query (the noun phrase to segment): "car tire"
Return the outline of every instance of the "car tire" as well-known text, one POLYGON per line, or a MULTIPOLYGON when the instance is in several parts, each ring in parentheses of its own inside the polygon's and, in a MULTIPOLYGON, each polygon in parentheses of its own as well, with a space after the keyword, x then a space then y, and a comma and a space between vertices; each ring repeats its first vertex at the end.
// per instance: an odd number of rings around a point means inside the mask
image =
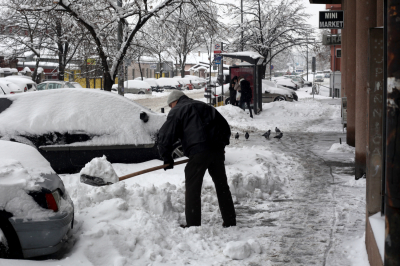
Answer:
POLYGON ((146 94, 142 91, 139 91, 138 94, 146 94))
POLYGON ((229 105, 230 103, 230 97, 227 97, 225 100, 225 105, 229 105))
POLYGON ((184 155, 182 147, 182 145, 180 145, 176 147, 175 148, 172 153, 172 158, 176 159, 177 158, 183 157, 184 155))
POLYGON ((4 244, 0 243, 0 258, 3 258, 2 255, 5 258, 14 259, 23 259, 23 254, 21 248, 21 247, 18 236, 15 231, 8 219, 3 217, 0 217, 0 228, 2 231, 6 239, 8 244, 8 249, 4 244))
POLYGON ((283 96, 278 96, 273 100, 276 101, 286 101, 285 97, 283 96))

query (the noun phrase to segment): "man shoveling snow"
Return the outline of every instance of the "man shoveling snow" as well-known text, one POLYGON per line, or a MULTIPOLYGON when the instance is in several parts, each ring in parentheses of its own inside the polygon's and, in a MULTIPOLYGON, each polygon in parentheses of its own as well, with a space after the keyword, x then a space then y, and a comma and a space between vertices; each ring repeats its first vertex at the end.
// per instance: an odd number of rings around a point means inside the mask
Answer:
POLYGON ((184 153, 190 159, 185 169, 185 205, 186 225, 181 225, 182 227, 201 226, 201 193, 203 178, 207 169, 215 185, 215 186, 224 227, 236 226, 236 215, 230 190, 227 181, 224 162, 225 160, 224 149, 229 143, 231 132, 228 123, 216 109, 202 102, 188 98, 183 92, 178 91, 174 91, 168 96, 167 103, 171 108, 166 121, 159 132, 158 147, 165 164, 170 164, 164 170, 172 169, 174 164, 172 156, 173 144, 179 139, 181 140, 184 153))

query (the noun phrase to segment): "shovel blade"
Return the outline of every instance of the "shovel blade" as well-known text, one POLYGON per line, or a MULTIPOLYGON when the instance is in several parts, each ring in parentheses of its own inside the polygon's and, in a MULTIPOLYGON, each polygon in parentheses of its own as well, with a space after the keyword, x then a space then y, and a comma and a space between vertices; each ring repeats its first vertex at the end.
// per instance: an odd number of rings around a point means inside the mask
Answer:
POLYGON ((83 183, 93 186, 101 186, 110 185, 114 183, 109 182, 105 182, 102 178, 98 177, 90 176, 85 174, 81 174, 80 177, 80 182, 83 183))

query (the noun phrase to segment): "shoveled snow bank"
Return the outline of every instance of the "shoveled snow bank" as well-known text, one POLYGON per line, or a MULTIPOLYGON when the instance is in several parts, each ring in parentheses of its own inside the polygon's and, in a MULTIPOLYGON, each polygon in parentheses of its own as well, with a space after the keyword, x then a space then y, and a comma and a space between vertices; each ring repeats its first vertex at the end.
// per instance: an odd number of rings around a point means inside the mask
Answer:
POLYGON ((107 159, 105 155, 102 157, 93 158, 89 163, 88 162, 85 166, 80 172, 80 174, 83 174, 94 177, 101 177, 104 181, 106 183, 115 183, 119 181, 119 179, 113 168, 111 164, 107 159))
POLYGON ((44 181, 42 174, 50 174, 54 173, 50 165, 40 154, 37 150, 27 145, 6 141, 0 140, 0 210, 4 210, 14 214, 14 218, 39 219, 45 219, 54 212, 51 210, 46 210, 42 208, 34 201, 32 197, 27 194, 27 191, 36 191, 41 188, 34 183, 44 181))
POLYGON ((12 137, 16 135, 42 135, 50 132, 69 133, 84 133, 95 137, 91 140, 79 143, 79 145, 113 145, 136 144, 147 144, 154 143, 154 136, 166 119, 165 115, 159 115, 121 96, 108 92, 96 90, 86 90, 69 88, 17 94, 6 98, 13 101, 12 105, 0 114, 0 137, 12 137), (150 118, 146 124, 139 118, 140 112, 146 112, 150 118))
POLYGON ((223 251, 224 255, 234 260, 242 260, 249 257, 253 252, 257 254, 261 254, 261 247, 258 241, 253 239, 249 239, 246 243, 246 241, 232 241, 228 243, 223 251))
POLYGON ((338 143, 334 143, 328 151, 328 152, 333 153, 351 153, 355 154, 355 148, 348 145, 349 144, 344 143, 342 144, 338 143))
POLYGON ((233 131, 237 130, 242 131, 254 131, 265 132, 270 129, 273 131, 276 126, 283 132, 310 132, 333 131, 342 131, 342 127, 340 121, 340 105, 331 105, 323 103, 319 100, 303 99, 296 102, 288 102, 284 101, 267 103, 263 103, 263 111, 258 115, 254 115, 253 119, 249 118, 248 110, 244 111, 236 106, 228 105, 216 108, 225 118, 233 128, 233 131))

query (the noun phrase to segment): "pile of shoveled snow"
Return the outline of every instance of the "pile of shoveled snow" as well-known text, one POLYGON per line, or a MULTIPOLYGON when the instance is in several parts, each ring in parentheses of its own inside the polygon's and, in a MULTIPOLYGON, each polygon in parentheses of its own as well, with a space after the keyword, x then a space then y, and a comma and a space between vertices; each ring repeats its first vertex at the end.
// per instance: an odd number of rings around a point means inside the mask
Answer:
POLYGON ((283 132, 310 132, 333 131, 341 131, 342 129, 340 118, 340 105, 331 105, 322 103, 320 100, 313 100, 314 99, 302 99, 297 102, 280 101, 263 104, 263 111, 258 115, 254 115, 253 119, 249 117, 248 110, 244 111, 236 106, 228 105, 216 108, 225 118, 233 128, 233 131, 237 130, 242 131, 254 131, 265 132, 270 129, 273 131, 276 126, 283 132))
POLYGON ((338 143, 334 143, 328 151, 328 152, 333 153, 350 153, 355 154, 355 148, 348 145, 349 144, 344 143, 342 144, 338 143))
POLYGON ((69 88, 25 93, 7 96, 12 102, 11 106, 4 111, 0 113, 0 136, 6 139, 18 135, 40 135, 53 132, 64 133, 82 133, 93 136, 93 139, 85 142, 80 142, 79 145, 112 145, 135 144, 147 144, 154 143, 154 136, 166 119, 165 115, 157 114, 124 97, 108 92, 97 90, 86 90, 69 88), (145 124, 140 118, 140 112, 146 112, 150 120, 145 124))
POLYGON ((119 181, 119 179, 113 168, 111 164, 107 159, 105 155, 102 156, 104 157, 98 157, 94 158, 81 169, 80 174, 84 174, 93 177, 99 177, 103 179, 105 183, 115 183, 119 181))
MULTIPOLYGON (((178 165, 167 171, 160 170, 102 187, 93 187, 79 182, 79 174, 63 175, 62 178, 75 204, 75 219, 74 234, 76 241, 73 253, 68 255, 68 259, 56 262, 62 265, 65 261, 70 263, 78 261, 83 264, 102 265, 156 265, 165 263, 171 265, 193 264, 204 265, 242 265, 232 263, 232 259, 242 259, 247 262, 263 260, 259 257, 263 254, 262 246, 267 245, 266 238, 258 239, 265 227, 251 228, 240 226, 222 229, 222 220, 214 185, 207 171, 202 188, 202 227, 180 228, 178 224, 185 224, 185 200, 184 165, 178 165)), ((298 172, 299 164, 291 157, 279 151, 272 151, 270 146, 255 145, 249 149, 248 147, 227 147, 225 156, 228 181, 235 202, 258 202, 261 198, 270 200, 291 197, 286 191, 289 175, 298 172)), ((163 164, 158 159, 153 161, 137 164, 112 164, 116 172, 119 176, 163 164)), ((266 215, 270 218, 277 214, 260 213, 260 220, 266 215)))

